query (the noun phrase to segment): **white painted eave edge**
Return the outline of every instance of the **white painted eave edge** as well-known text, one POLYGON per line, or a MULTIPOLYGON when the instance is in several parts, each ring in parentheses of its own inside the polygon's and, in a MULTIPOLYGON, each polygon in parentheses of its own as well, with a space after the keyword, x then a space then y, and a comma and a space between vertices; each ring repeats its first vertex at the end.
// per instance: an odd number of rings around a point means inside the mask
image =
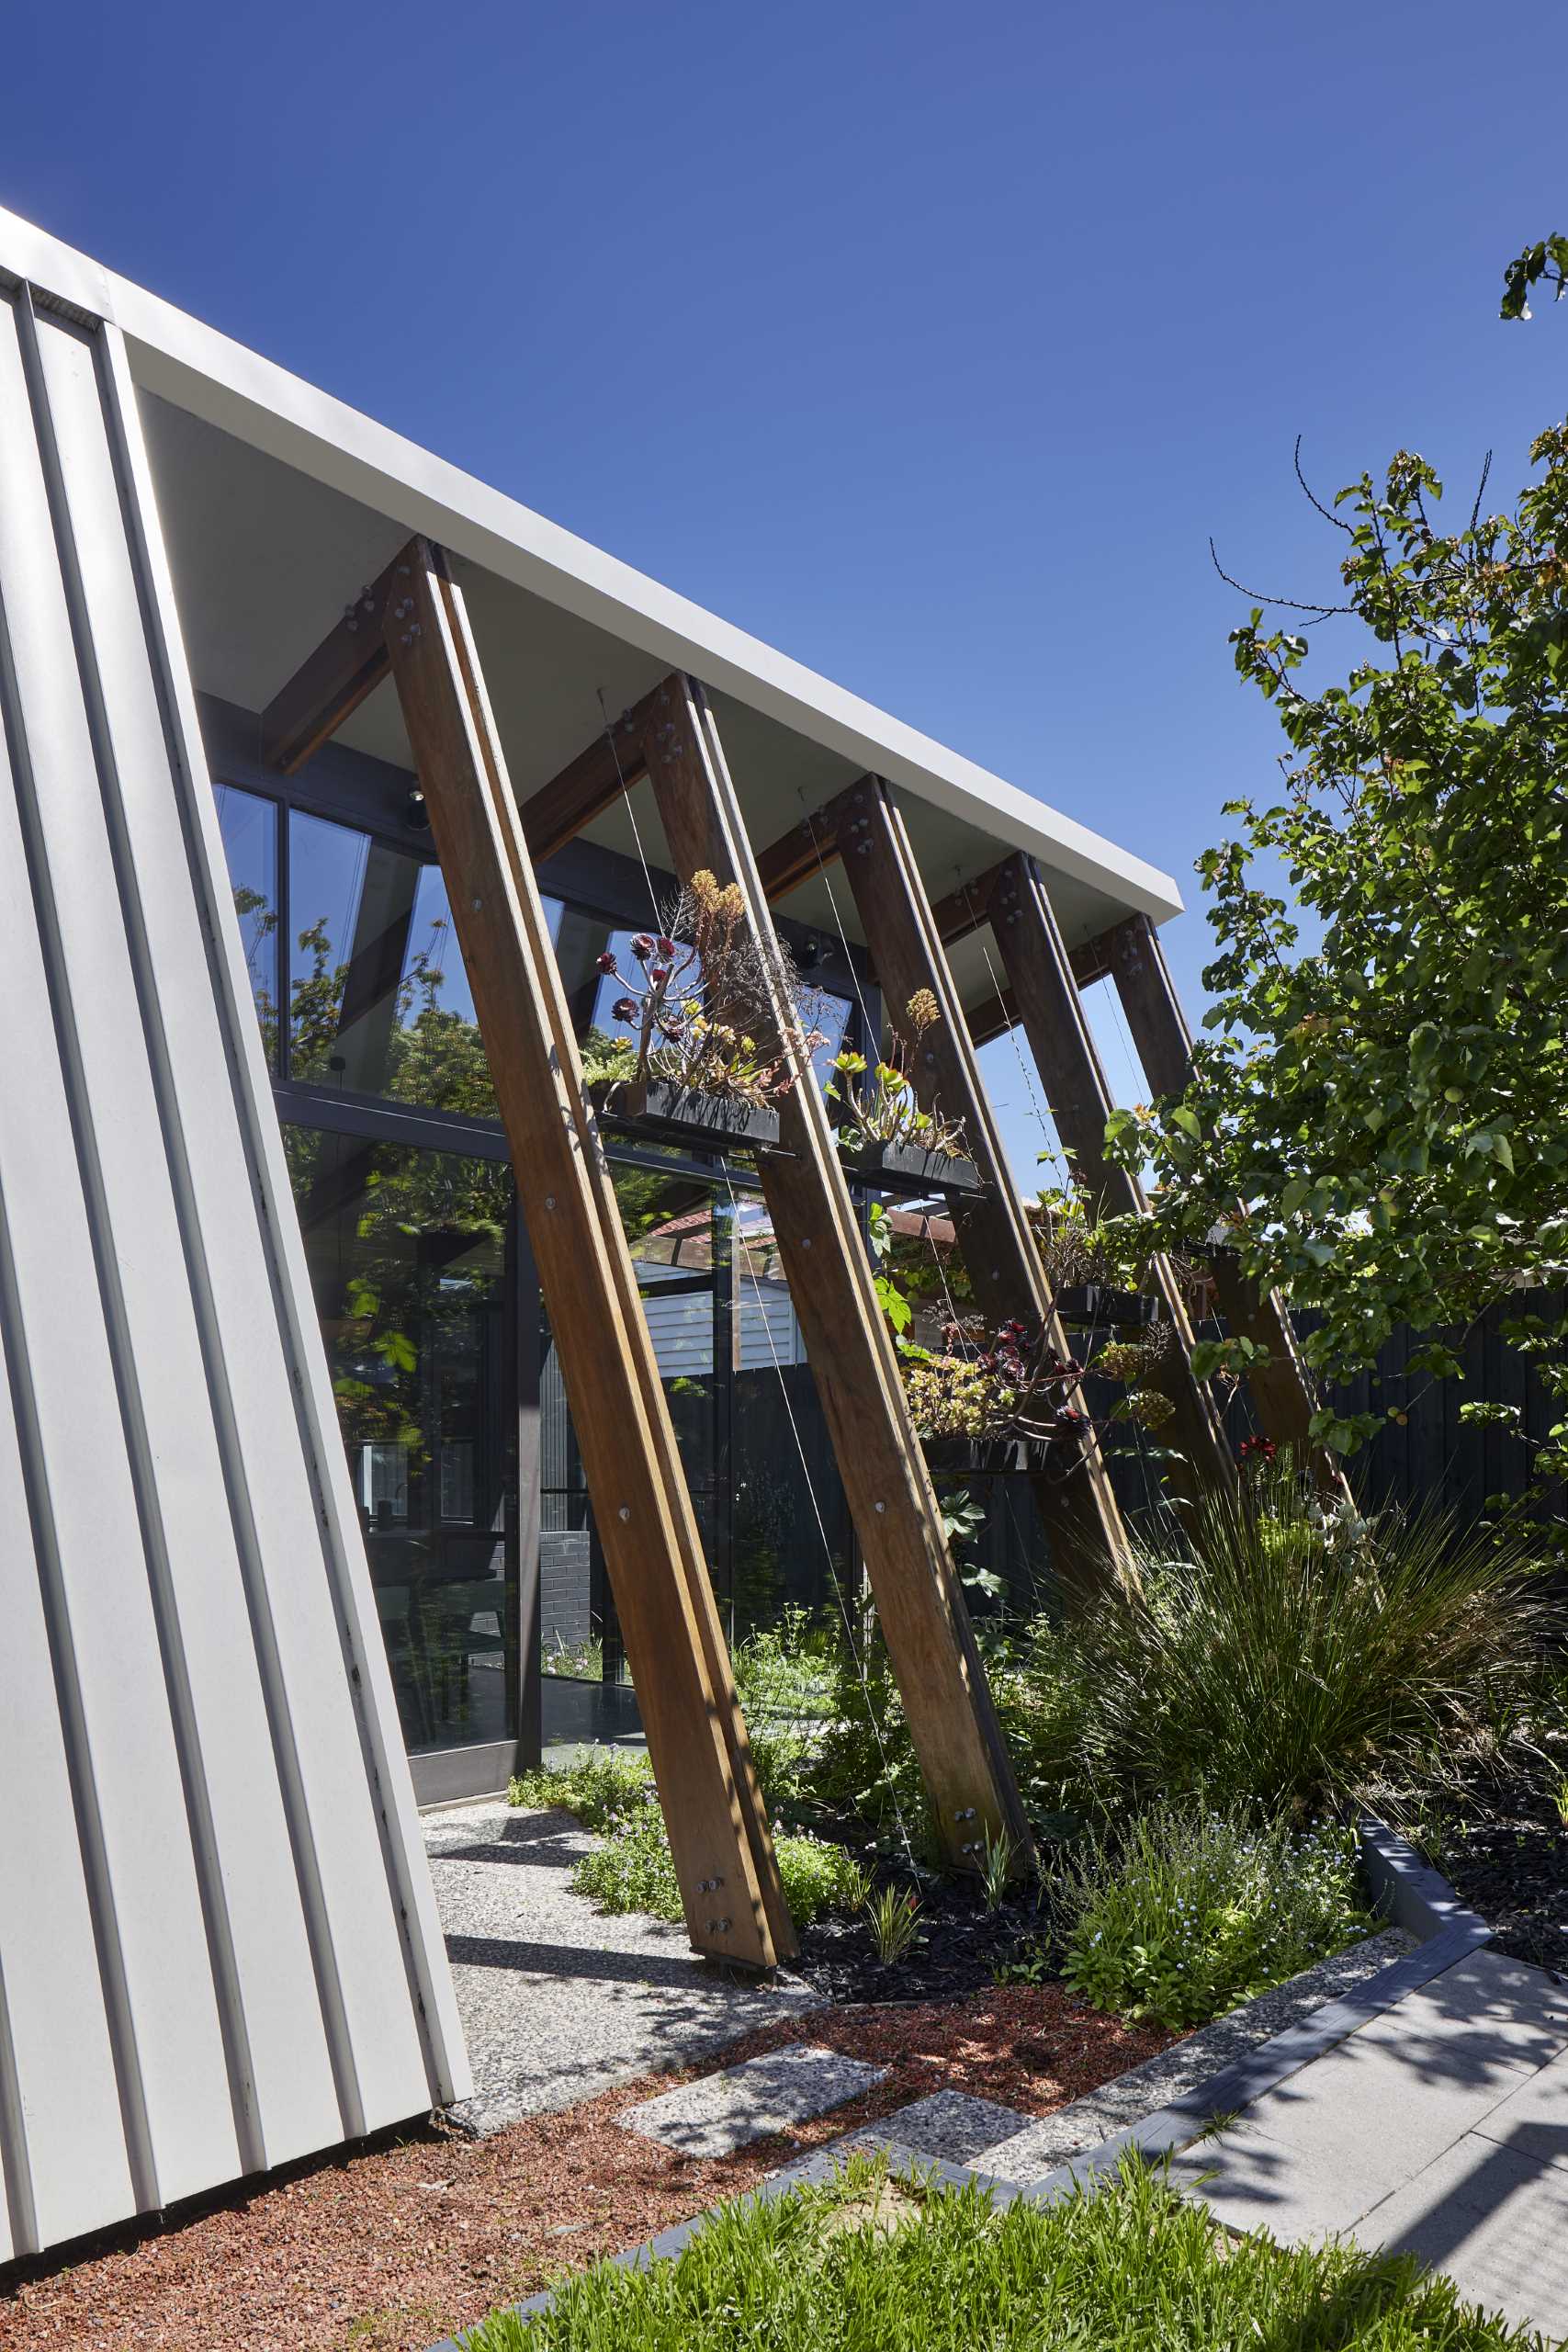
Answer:
POLYGON ((49 294, 116 322, 128 340, 135 379, 143 387, 326 485, 435 539, 451 550, 763 713, 814 741, 961 819, 1004 847, 1028 850, 1050 871, 1070 876, 1161 922, 1183 909, 1174 879, 1113 843, 472 477, 12 214, 0 209, 0 280, 24 277, 49 294))

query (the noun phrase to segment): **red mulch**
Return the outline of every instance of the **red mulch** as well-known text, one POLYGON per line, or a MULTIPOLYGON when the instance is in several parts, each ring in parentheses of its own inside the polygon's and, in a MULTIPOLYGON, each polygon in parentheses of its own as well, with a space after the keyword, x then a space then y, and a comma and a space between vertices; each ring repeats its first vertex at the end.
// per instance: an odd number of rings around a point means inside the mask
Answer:
POLYGON ((961 2090, 1043 2116, 1165 2048, 1174 2037, 1154 2028, 1133 2029, 1089 2010, 1056 1984, 991 1989, 955 2004, 845 2007, 771 2026, 682 2073, 631 2081, 571 2109, 527 2120, 479 2144, 434 2123, 344 2157, 311 2163, 154 2230, 127 2231, 46 2273, 36 2263, 0 2277, 0 2347, 70 2347, 70 2352, 420 2352, 452 2331, 534 2291, 554 2273, 622 2248, 748 2187, 798 2150, 820 2144, 939 2088, 961 2090), (794 2131, 718 2161, 694 2161, 615 2126, 614 2117, 638 2099, 750 2056, 802 2040, 890 2066, 889 2078, 863 2098, 794 2131))

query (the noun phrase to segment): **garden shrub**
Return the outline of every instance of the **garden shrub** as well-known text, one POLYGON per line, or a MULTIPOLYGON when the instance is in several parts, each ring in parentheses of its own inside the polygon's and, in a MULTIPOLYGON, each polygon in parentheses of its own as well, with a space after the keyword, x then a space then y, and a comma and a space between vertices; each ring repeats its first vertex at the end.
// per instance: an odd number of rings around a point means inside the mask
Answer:
POLYGON ((784 1894, 796 1927, 804 1928, 828 1911, 853 1911, 863 1894, 864 1876, 853 1856, 840 1844, 806 1834, 789 1834, 777 1838, 776 1850, 784 1894))
POLYGON ((1095 1840, 1066 1860, 1055 1881, 1055 1894, 1066 1928, 1066 1982, 1100 2008, 1177 2029, 1197 2026, 1345 1948, 1375 1928, 1359 1889, 1357 1841, 1351 1827, 1330 1824, 1299 1830, 1281 1819, 1259 1825, 1242 1809, 1222 1812, 1190 1804, 1161 1804, 1138 1817, 1114 1848, 1095 1840))
MULTIPOLYGON (((513 1804, 568 1810, 602 1837, 602 1841, 574 1863, 570 1883, 612 1914, 639 1913, 677 1923, 684 1916, 655 1784, 645 1755, 596 1749, 585 1763, 520 1775, 510 1784, 513 1804)), ((863 1889, 854 1859, 840 1846, 808 1834, 777 1836, 774 1847, 786 1901, 796 1925, 803 1928, 827 1910, 855 1908, 863 1889)))
POLYGON ((509 1788, 509 1801, 514 1806, 570 1811, 587 1828, 601 1832, 652 1784, 651 1769, 643 1751, 594 1747, 586 1758, 567 1766, 547 1767, 513 1777, 509 1788))

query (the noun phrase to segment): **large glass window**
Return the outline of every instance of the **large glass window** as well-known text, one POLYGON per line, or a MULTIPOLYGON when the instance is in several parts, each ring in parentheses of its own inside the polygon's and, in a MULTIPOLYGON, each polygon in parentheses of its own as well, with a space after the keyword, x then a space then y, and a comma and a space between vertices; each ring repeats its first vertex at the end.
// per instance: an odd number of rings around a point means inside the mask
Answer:
POLYGON ((280 914, 278 902, 277 809, 276 803, 231 786, 220 786, 216 794, 220 829, 246 963, 269 1069, 276 1069, 278 1039, 280 914))
POLYGON ((495 1117, 495 1098, 440 869, 416 854, 361 831, 295 809, 288 814, 288 1074, 291 1078, 472 1116, 495 1117))
MULTIPOLYGON (((775 1621, 785 1605, 834 1612, 850 1597, 853 1551, 847 1505, 768 1216, 757 1193, 696 1173, 619 1167, 614 1174, 622 1218, 722 1621, 732 1643, 775 1621)), ((542 1537, 541 1573, 546 1740, 619 1736, 634 1727, 625 1657, 558 1366, 547 1327, 541 1383, 542 1537)))
MULTIPOLYGON (((504 1159, 408 1147, 392 1103, 465 1120, 496 1120, 498 1110, 442 876, 427 835, 401 834, 400 808, 378 833, 225 784, 217 799, 249 978, 284 1117, 286 1145, 353 1485, 408 1747, 415 1753, 504 1742, 518 1735, 523 1645, 518 1618, 517 1355, 536 1335, 517 1329, 512 1176, 504 1159), (352 1125, 354 1136, 304 1122, 352 1125)), ((845 1502, 761 1195, 679 1148, 611 1141, 620 1212, 720 1614, 732 1641, 773 1620, 784 1605, 836 1609, 853 1567, 845 1502)), ((637 1712, 556 1356, 546 1331, 539 1365, 540 1580, 547 1741, 636 1735, 637 1712)), ((598 968, 606 946, 626 963, 632 933, 592 907, 545 900, 558 967, 580 1037, 625 989, 598 968)), ((835 1051, 851 1009, 844 997, 821 993, 806 1009, 835 1051)))
POLYGON ((505 1164, 288 1127, 286 1142, 305 1248, 407 1745, 412 1751, 504 1740, 516 1728, 518 1657, 513 1337, 507 1244, 513 1182, 505 1164))

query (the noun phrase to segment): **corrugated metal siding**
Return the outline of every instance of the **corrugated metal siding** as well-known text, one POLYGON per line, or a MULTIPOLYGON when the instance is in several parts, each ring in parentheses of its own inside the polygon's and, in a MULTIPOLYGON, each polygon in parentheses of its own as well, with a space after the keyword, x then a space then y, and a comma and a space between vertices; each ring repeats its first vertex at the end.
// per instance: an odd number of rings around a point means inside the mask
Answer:
POLYGON ((0 2256, 43 2246, 409 2116, 467 2089, 466 2063, 241 956, 118 337, 32 310, 26 293, 0 300, 0 910, 8 995, 0 1034, 0 2256))

